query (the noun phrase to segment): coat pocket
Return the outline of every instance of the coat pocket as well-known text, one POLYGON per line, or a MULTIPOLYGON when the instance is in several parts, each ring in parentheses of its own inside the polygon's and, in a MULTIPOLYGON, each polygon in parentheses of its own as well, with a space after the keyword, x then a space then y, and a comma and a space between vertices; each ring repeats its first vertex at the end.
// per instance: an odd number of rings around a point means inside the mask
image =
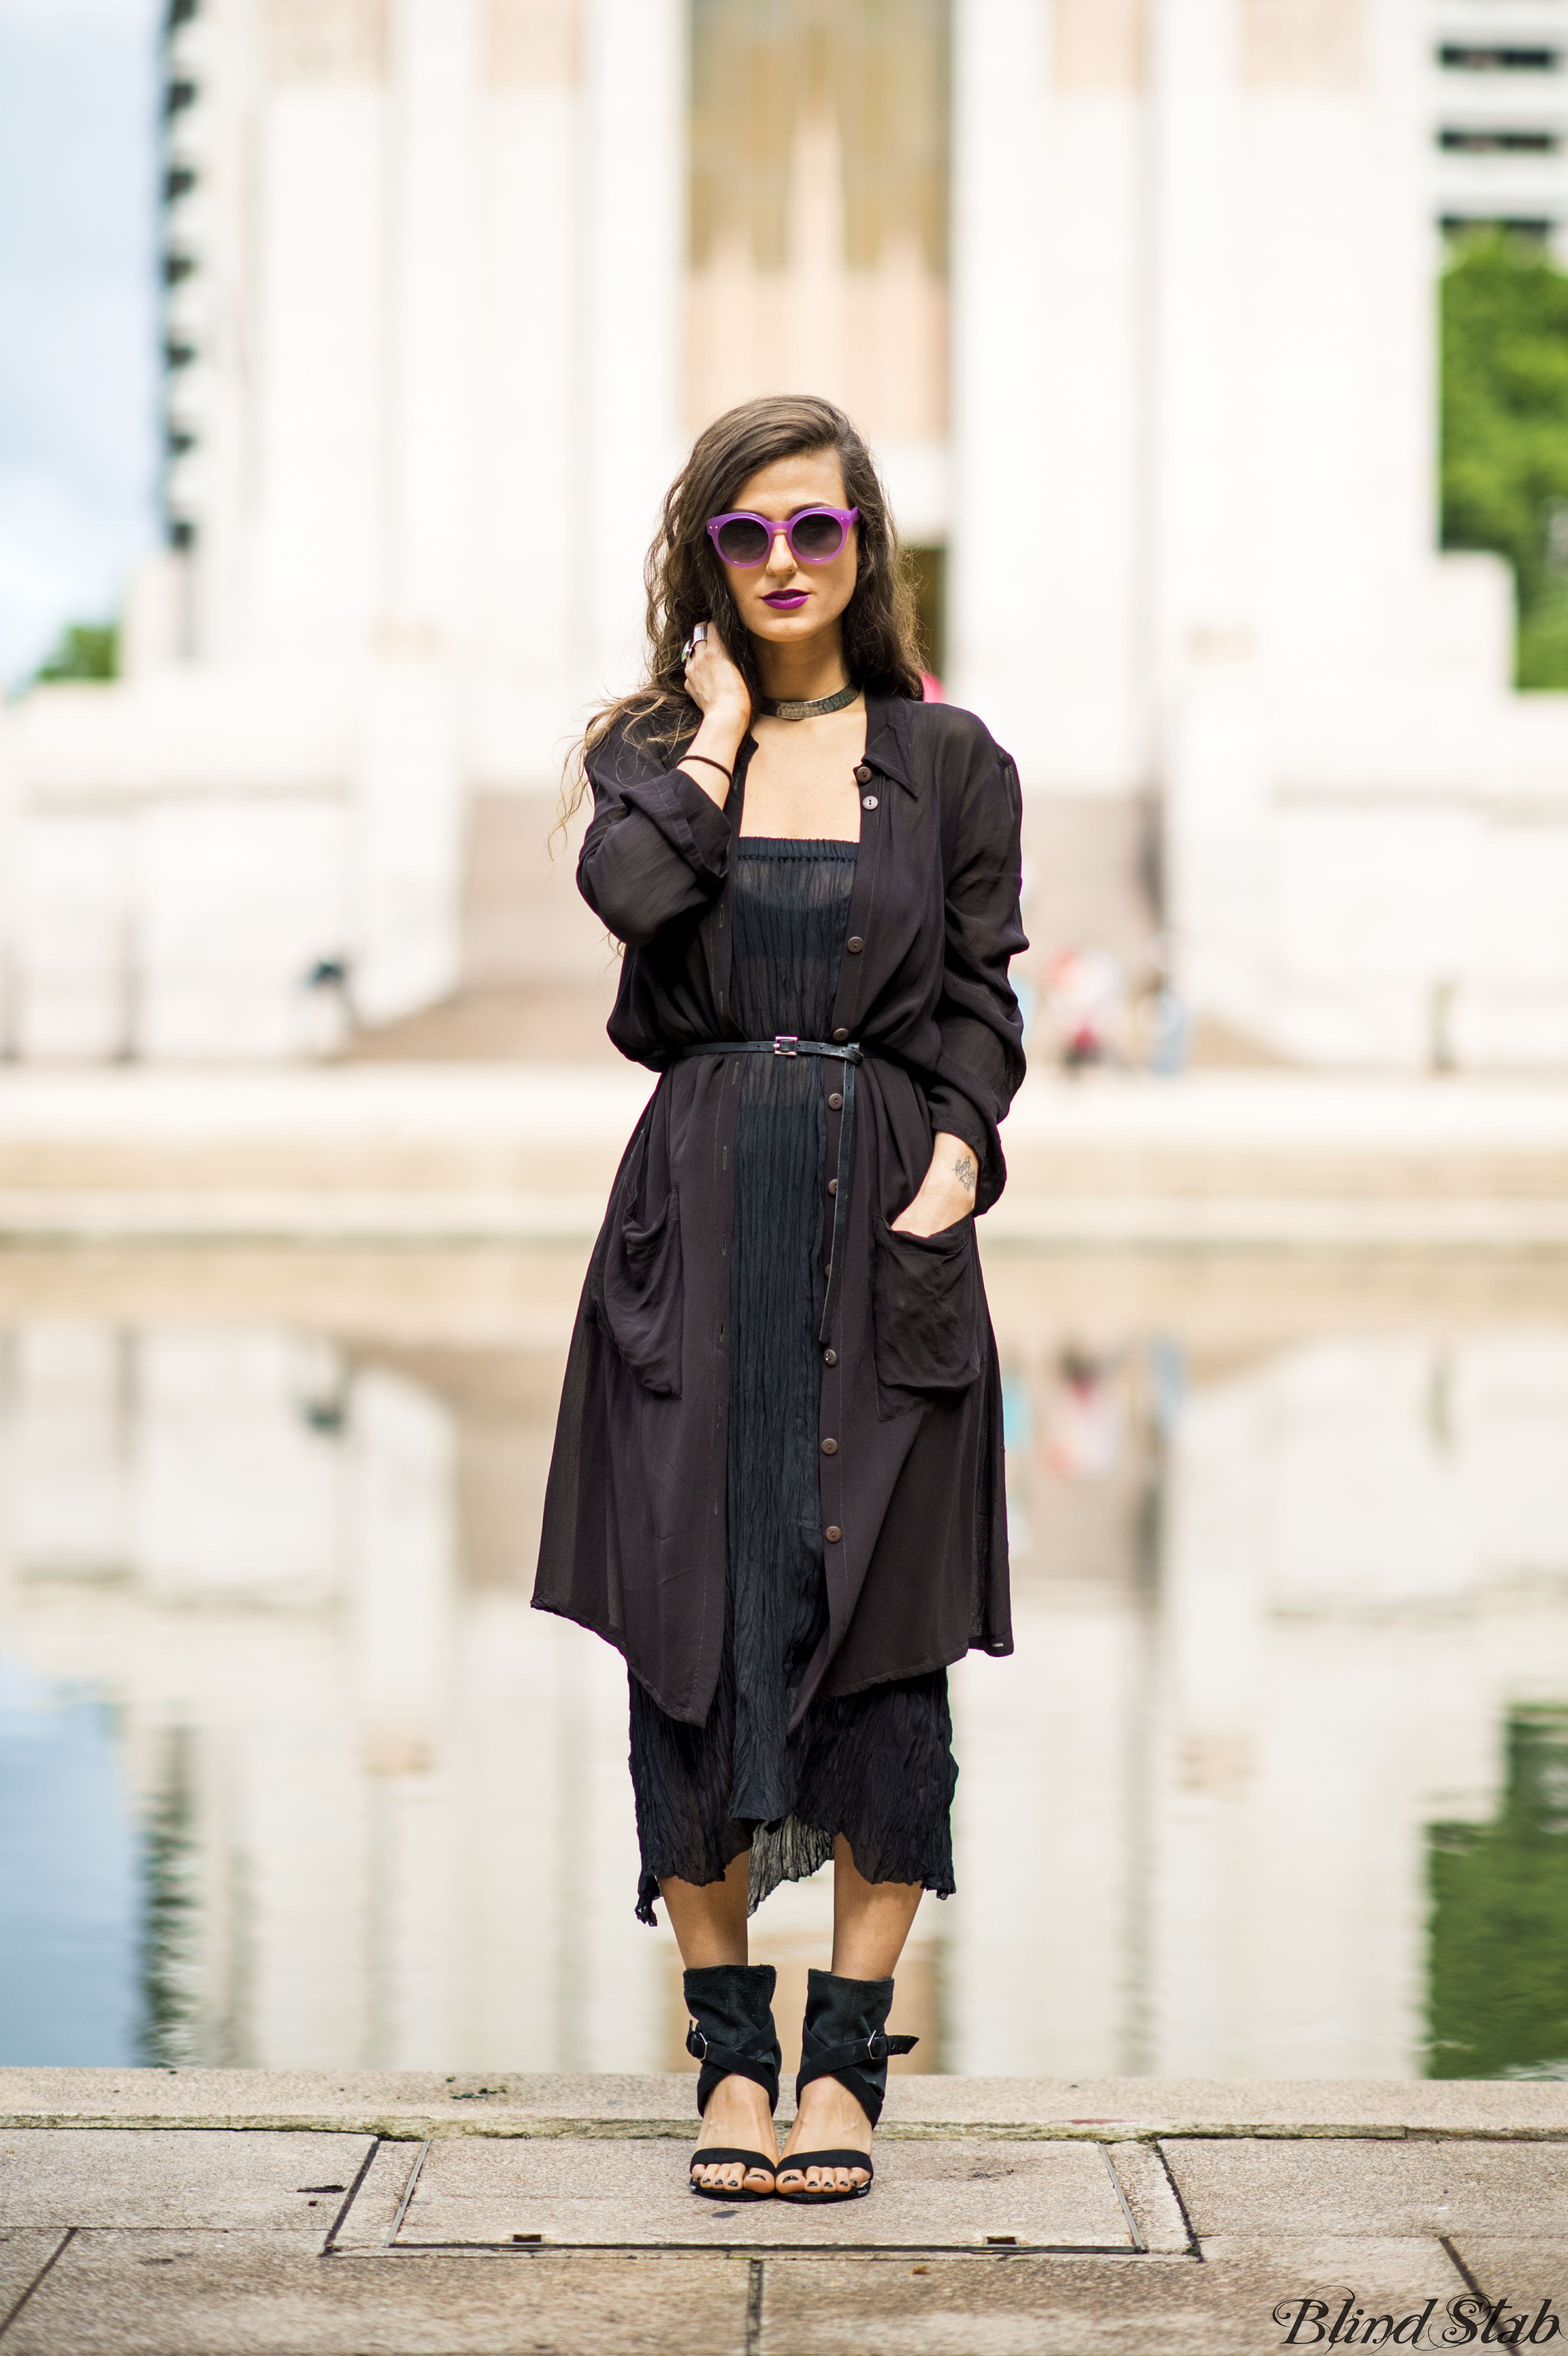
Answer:
POLYGON ((901 1413, 930 1395, 965 1390, 978 1378, 981 1369, 979 1286, 973 1217, 969 1216, 927 1238, 897 1232, 880 1217, 877 1222, 873 1295, 874 1354, 880 1401, 884 1413, 901 1413))
POLYGON ((628 1215, 615 1222, 607 1241, 599 1286, 603 1321, 623 1361, 644 1386, 656 1395, 679 1398, 682 1387, 683 1271, 677 1195, 671 1190, 661 1210, 645 1226, 628 1215))

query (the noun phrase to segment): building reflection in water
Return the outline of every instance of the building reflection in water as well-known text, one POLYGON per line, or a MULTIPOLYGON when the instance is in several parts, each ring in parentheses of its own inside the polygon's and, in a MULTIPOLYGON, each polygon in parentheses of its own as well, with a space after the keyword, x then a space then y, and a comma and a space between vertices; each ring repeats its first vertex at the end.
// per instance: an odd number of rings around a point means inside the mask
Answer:
MULTIPOLYGON (((1054 2075, 1375 2076, 1566 2066, 1568 1571, 1568 1305, 1424 1283, 1363 1299, 1356 1280, 1209 1269, 1170 1280, 999 1246, 990 1256, 1006 1387, 1019 1655, 957 1669, 959 1896, 924 1907, 900 1988, 920 2068, 1054 2075), (1488 1910, 1525 1890, 1508 1991, 1486 2010, 1488 1910)), ((679 2067, 683 2018, 673 1941, 637 1926, 623 1671, 605 1647, 527 1608, 571 1290, 557 1269, 547 1312, 507 1320, 533 1277, 426 1274, 422 1297, 390 1260, 336 1298, 332 1270, 268 1284, 127 1278, 112 1325, 83 1313, 104 1291, 7 1278, 0 1401, 0 2060, 496 2071, 679 2067)), ((825 1943, 829 1892, 822 1879, 770 1901, 756 1939, 793 1992, 825 1943)))

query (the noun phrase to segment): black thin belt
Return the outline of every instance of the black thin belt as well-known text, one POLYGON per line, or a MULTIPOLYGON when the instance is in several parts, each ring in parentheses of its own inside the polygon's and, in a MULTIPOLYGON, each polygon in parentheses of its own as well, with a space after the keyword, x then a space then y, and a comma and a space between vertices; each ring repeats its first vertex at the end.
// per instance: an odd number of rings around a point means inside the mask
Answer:
POLYGON ((846 1237, 855 1103, 855 1068, 862 1057, 862 1048, 855 1043, 846 1044, 802 1039, 791 1034, 778 1034, 769 1040, 725 1041, 691 1044, 680 1050, 678 1061, 719 1055, 768 1054, 780 1056, 809 1055, 840 1061, 845 1067, 837 1175, 834 1183, 835 1205, 825 1301, 819 1343, 827 1344, 841 1272, 846 1237))

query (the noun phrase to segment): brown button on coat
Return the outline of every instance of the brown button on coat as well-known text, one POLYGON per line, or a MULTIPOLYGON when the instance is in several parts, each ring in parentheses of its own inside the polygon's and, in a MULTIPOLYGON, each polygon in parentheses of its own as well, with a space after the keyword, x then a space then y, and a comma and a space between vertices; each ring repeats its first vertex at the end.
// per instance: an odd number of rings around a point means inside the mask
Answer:
MULTIPOLYGON (((864 768, 882 785, 865 798, 848 929, 864 948, 840 963, 829 1034, 859 1043, 845 1255, 821 1385, 819 1467, 829 1625, 797 1696, 796 1721, 816 1691, 843 1695, 949 1665, 972 1646, 1011 1651, 998 1369, 971 1217, 929 1239, 896 1234, 891 1225, 920 1188, 937 1130, 969 1141, 979 1163, 977 1211, 996 1202, 1006 1177, 997 1128, 1023 1076, 1022 1023, 1007 969, 1020 949, 1020 795, 1015 766, 974 716, 951 706, 869 698, 864 768)), ((535 1601, 604 1635, 668 1716, 703 1722, 718 1681, 725 1619, 727 1451, 734 1125, 745 1056, 681 1057, 688 1045, 739 1036, 731 986, 732 863, 752 741, 742 747, 726 809, 624 732, 590 759, 595 809, 578 865, 582 896, 626 948, 610 1036, 624 1054, 663 1075, 624 1154, 592 1256, 573 1333, 547 1494, 535 1601)), ((821 1058, 828 1170, 837 1168, 843 1064, 821 1058)), ((825 1200, 825 1260, 834 1205, 825 1200)))

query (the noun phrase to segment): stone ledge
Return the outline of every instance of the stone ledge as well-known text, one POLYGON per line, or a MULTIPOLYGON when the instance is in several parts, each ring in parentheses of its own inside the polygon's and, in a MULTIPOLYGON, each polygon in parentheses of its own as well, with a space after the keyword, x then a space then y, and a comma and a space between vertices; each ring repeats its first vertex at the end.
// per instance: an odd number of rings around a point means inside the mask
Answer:
MULTIPOLYGON (((266 1191, 225 1185, 183 1190, 157 1185, 92 1191, 68 1187, 0 1190, 0 1237, 26 1243, 132 1243, 142 1242, 302 1243, 357 1248, 384 1243, 454 1244, 592 1239, 603 1219, 608 1182, 601 1192, 547 1194, 507 1192, 422 1190, 416 1186, 372 1192, 348 1187, 266 1191)), ((1555 1235, 1536 1236, 1532 1227, 1528 1239, 1552 1241, 1555 1235)))
MULTIPOLYGON (((534 1063, 486 1066, 407 1064, 320 1067, 69 1070, 26 1066, 0 1072, 0 1240, 43 1247, 101 1243, 489 1244, 589 1240, 653 1076, 633 1066, 534 1063)), ((981 1229, 987 1247, 1421 1252, 1463 1250, 1558 1257, 1568 1250, 1568 1085, 1255 1073, 1157 1081, 1106 1074, 1072 1083, 1040 1075, 1027 1081, 1006 1127, 1011 1184, 981 1229)))
MULTIPOLYGON (((528 2073, 303 2072, 184 2070, 133 2071, 0 2068, 0 2128, 170 2127, 368 2133, 398 2141, 466 2136, 686 2137, 693 2131, 693 2075, 549 2076, 528 2073)), ((892 2077, 880 2133, 891 2138, 986 2137, 1136 2142, 1170 2136, 1568 2140, 1568 2081, 1061 2081, 902 2074, 892 2077)))
MULTIPOLYGON (((32 1245, 181 1244, 451 1245, 592 1241, 602 1221, 611 1174, 599 1189, 557 1194, 418 1183, 371 1191, 324 1178, 316 1187, 263 1189, 219 1180, 199 1188, 149 1183, 113 1189, 67 1185, 0 1188, 0 1239, 32 1245)), ((1047 1173, 1024 1172, 985 1221, 982 1248, 1025 1246, 1083 1249, 1126 1248, 1264 1252, 1371 1251, 1417 1256, 1438 1252, 1560 1254, 1568 1249, 1568 1206, 1558 1193, 1552 1197, 1391 1195, 1379 1199, 1347 1183, 1340 1194, 1164 1194, 1115 1185, 1094 1196, 1051 1191, 1047 1173)))

